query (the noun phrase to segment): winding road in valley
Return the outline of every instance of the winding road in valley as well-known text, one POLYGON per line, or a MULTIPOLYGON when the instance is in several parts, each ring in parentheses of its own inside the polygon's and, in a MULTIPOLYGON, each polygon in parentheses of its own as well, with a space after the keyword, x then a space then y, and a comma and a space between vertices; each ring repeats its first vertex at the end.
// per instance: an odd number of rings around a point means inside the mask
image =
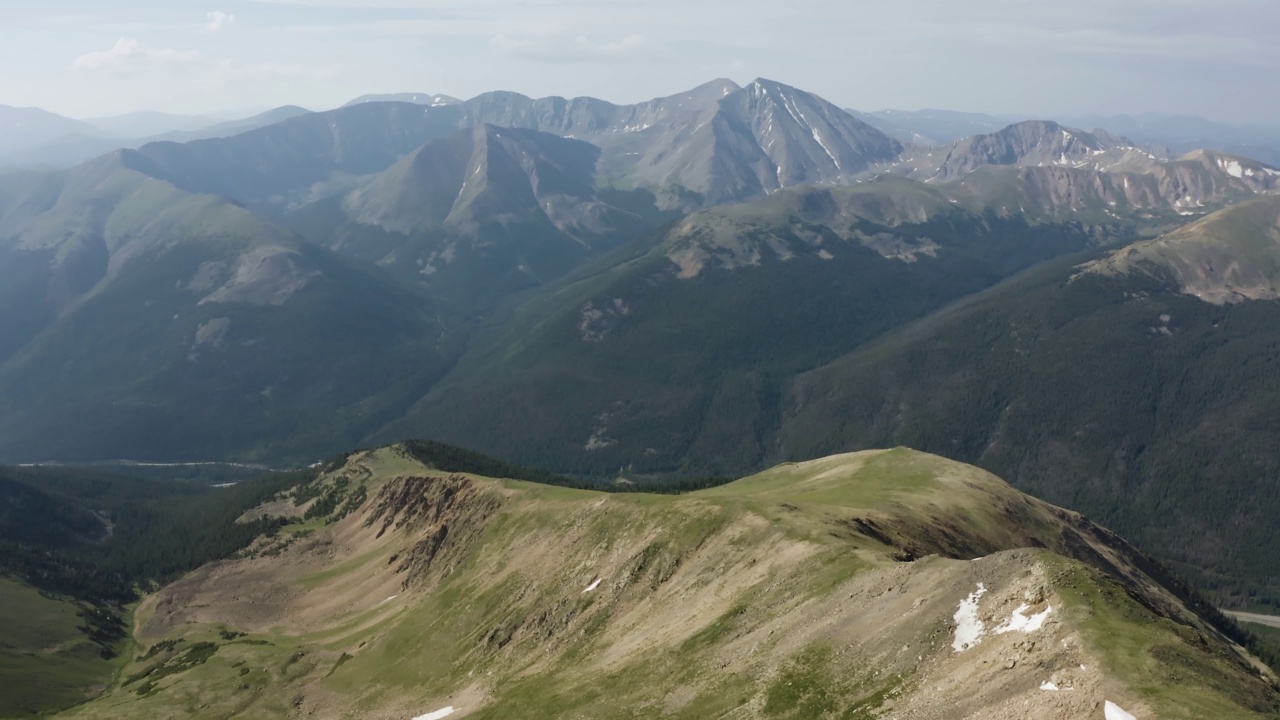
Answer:
POLYGON ((1228 611, 1224 610, 1223 613, 1238 621, 1263 625, 1276 628, 1280 628, 1280 616, 1228 611))

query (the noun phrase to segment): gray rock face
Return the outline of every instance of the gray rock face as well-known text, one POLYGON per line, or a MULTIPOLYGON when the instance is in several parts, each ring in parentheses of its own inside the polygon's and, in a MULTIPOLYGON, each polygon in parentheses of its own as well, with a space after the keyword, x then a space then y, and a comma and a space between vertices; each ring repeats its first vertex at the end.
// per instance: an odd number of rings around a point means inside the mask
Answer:
POLYGON ((1203 214, 1233 202, 1280 190, 1280 171, 1253 160, 1202 150, 1174 159, 1165 149, 1141 147, 1124 138, 1099 130, 1087 132, 1044 121, 1029 121, 1012 125, 998 132, 970 137, 939 147, 910 147, 892 162, 872 168, 873 172, 887 172, 931 184, 955 184, 961 200, 978 194, 998 212, 1060 217, 1065 214, 1091 213, 1116 220, 1151 219, 1152 213, 1177 217, 1203 214))
POLYGON ((744 88, 726 80, 717 80, 680 95, 629 106, 617 106, 590 98, 533 100, 508 93, 490 93, 462 105, 471 121, 535 129, 591 142, 601 148, 601 175, 624 185, 656 189, 664 206, 693 207, 758 197, 781 188, 802 184, 835 183, 849 180, 875 163, 887 161, 902 152, 901 144, 817 96, 763 78, 744 88))
POLYGON ((601 149, 589 143, 527 129, 497 127, 485 124, 431 142, 335 202, 305 209, 290 218, 315 242, 389 268, 413 284, 487 300, 509 288, 541 283, 568 271, 582 261, 652 228, 661 217, 650 196, 619 206, 616 192, 598 189, 597 170, 601 149))
POLYGON ((1162 158, 1159 153, 1137 147, 1131 142, 1103 131, 1087 132, 1044 121, 1028 121, 1011 125, 995 133, 971 136, 940 147, 914 149, 903 154, 893 169, 914 179, 926 181, 945 181, 966 175, 981 167, 992 165, 1008 165, 1030 167, 1045 167, 1049 166, 1100 169, 1117 166, 1134 154, 1154 162, 1162 158))

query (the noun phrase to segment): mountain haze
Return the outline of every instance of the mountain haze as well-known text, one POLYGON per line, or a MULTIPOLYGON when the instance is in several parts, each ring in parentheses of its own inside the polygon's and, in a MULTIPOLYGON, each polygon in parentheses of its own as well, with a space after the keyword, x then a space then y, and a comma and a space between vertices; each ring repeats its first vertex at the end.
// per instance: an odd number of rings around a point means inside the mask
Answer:
POLYGON ((418 93, 389 93, 387 94, 377 94, 363 95, 348 102, 342 107, 373 102, 401 102, 433 106, 440 106, 461 103, 458 99, 446 95, 418 93))
POLYGON ((142 111, 118 115, 85 119, 85 122, 97 128, 102 132, 116 137, 130 139, 144 138, 172 132, 186 132, 193 131, 218 123, 214 118, 200 115, 182 115, 153 111, 142 111))
POLYGON ((979 113, 971 113, 933 109, 916 111, 886 110, 872 112, 848 111, 859 119, 906 144, 924 146, 944 145, 966 137, 995 132, 1009 125, 1010 119, 979 113))
POLYGON ((165 130, 162 134, 137 137, 111 134, 104 130, 88 127, 71 130, 39 141, 23 142, 6 152, 0 148, 0 167, 31 168, 49 167, 56 168, 67 168, 119 149, 133 149, 150 142, 164 141, 185 142, 200 139, 226 137, 273 124, 310 111, 294 106, 284 106, 248 118, 210 124, 193 129, 165 130))
POLYGON ((104 132, 88 123, 64 117, 36 108, 19 108, 0 105, 0 157, 14 153, 70 135, 88 136, 103 135, 104 132))
POLYGON ((123 150, 68 172, 7 176, 0 186, 0 285, 7 296, 0 319, 6 344, 0 348, 0 426, 5 427, 5 454, 34 460, 120 457, 183 458, 256 452, 268 437, 285 442, 303 416, 322 409, 334 415, 332 429, 375 421, 388 408, 372 396, 424 388, 450 352, 440 341, 443 328, 430 303, 408 294, 369 270, 357 267, 220 197, 188 193, 156 178, 145 156, 123 150), (396 370, 394 381, 379 388, 366 373, 376 366, 396 370), (315 364, 324 353, 342 357, 338 362, 315 364))

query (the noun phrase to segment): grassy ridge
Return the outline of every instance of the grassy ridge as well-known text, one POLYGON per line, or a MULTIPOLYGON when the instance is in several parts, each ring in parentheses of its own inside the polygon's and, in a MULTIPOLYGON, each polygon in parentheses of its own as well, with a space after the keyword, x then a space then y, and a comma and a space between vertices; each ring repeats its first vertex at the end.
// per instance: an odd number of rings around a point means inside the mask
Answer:
POLYGON ((1031 704, 1050 697, 1037 689, 1046 667, 1071 668, 1087 663, 1107 687, 1077 690, 1087 708, 1097 692, 1161 709, 1161 717, 1188 718, 1209 707, 1225 718, 1261 718, 1275 695, 1196 622, 1175 612, 1166 619, 1154 612, 1169 596, 1103 578, 1114 595, 1093 595, 1096 572, 1052 553, 1069 551, 1070 516, 1021 495, 985 472, 903 449, 787 465, 726 485, 678 497, 638 494, 611 495, 521 481, 441 474, 392 449, 357 454, 319 480, 325 488, 358 481, 370 490, 363 506, 285 547, 189 577, 149 599, 139 613, 145 644, 110 695, 73 711, 73 718, 283 716, 299 713, 409 717, 452 705, 476 718, 528 717, 639 718, 660 714, 690 720, 736 713, 762 718, 872 718, 885 709, 918 708, 917 717, 952 717, 1004 702, 1012 692, 1031 704), (1033 653, 1026 643, 991 635, 971 657, 951 650, 951 614, 978 581, 990 588, 987 611, 1002 614, 1036 593, 1063 615, 1033 653), (1158 678, 1178 673, 1176 688, 1145 687, 1144 675, 1126 674, 1104 650, 1084 650, 1073 634, 1078 623, 1092 647, 1111 636, 1131 638, 1158 678), (953 682, 958 672, 972 691, 935 706, 931 688, 953 682), (942 553, 908 563, 893 559, 904 542, 942 553), (1066 611, 1059 603, 1076 587, 1086 594, 1066 611), (1016 669, 998 669, 1013 652, 1024 658, 1016 669), (867 535, 850 517, 880 529, 867 535), (1038 543, 1047 550, 1002 552, 1038 543))

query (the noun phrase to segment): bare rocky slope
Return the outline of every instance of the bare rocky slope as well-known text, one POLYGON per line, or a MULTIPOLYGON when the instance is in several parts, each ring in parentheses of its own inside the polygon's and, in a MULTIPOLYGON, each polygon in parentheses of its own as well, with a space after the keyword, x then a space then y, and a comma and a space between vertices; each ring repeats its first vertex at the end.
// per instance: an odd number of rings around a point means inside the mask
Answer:
POLYGON ((1257 718, 1273 716, 1280 704, 1270 673, 1189 610, 1178 596, 1143 572, 1144 560, 1123 541, 1080 516, 1024 496, 984 471, 908 450, 872 451, 782 466, 728 485, 683 496, 613 495, 434 471, 395 447, 354 455, 299 493, 318 498, 329 514, 264 539, 239 558, 206 566, 144 600, 136 615, 137 654, 107 695, 67 713, 67 717, 526 718, 1113 718, 1119 708, 1138 718, 1257 718))
POLYGON ((1130 245, 1088 266, 1087 271, 1107 275, 1141 274, 1168 281, 1184 293, 1215 304, 1243 302, 1247 300, 1274 300, 1280 297, 1276 282, 1280 279, 1280 197, 1266 197, 1225 209, 1156 239, 1130 245))

